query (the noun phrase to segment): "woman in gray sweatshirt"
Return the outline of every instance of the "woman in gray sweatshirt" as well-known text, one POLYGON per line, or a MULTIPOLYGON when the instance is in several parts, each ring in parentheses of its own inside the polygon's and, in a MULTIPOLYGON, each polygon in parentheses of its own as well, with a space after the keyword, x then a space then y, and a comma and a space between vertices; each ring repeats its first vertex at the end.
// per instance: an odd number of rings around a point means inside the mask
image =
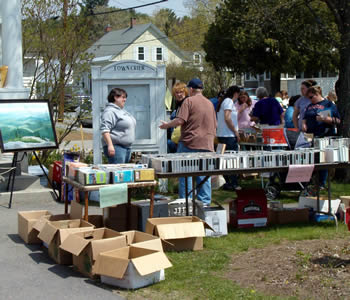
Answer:
POLYGON ((131 146, 135 139, 135 135, 136 121, 134 117, 124 109, 125 103, 127 98, 127 94, 125 90, 118 88, 113 88, 108 95, 108 103, 105 108, 102 115, 100 128, 102 136, 102 141, 104 154, 108 159, 108 163, 112 164, 121 163, 127 163, 130 161, 131 153, 131 146))

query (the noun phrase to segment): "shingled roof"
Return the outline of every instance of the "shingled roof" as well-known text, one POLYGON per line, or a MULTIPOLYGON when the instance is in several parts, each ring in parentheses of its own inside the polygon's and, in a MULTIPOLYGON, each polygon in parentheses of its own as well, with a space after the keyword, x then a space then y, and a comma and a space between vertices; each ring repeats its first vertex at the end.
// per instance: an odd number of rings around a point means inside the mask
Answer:
POLYGON ((188 60, 187 56, 172 42, 168 38, 164 33, 159 30, 156 26, 151 23, 146 24, 141 24, 126 28, 118 30, 108 32, 92 45, 87 51, 89 53, 95 55, 96 58, 103 57, 108 57, 112 59, 120 54, 145 32, 149 31, 168 48, 172 51, 179 57, 183 60, 188 60))

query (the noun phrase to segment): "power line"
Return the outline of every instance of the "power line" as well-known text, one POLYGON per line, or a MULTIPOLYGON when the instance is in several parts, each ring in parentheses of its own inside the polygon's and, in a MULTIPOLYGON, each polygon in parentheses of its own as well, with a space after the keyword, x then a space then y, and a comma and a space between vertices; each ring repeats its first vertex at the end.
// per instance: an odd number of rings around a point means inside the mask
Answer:
MULTIPOLYGON (((170 9, 176 12, 184 13, 188 13, 188 11, 179 10, 177 9, 172 9, 172 8, 170 9)), ((158 9, 162 9, 163 7, 159 5, 155 5, 158 9)), ((139 0, 135 0, 140 3, 144 3, 146 2, 139 0)))
MULTIPOLYGON (((118 46, 127 45, 138 44, 142 44, 146 42, 150 42, 152 41, 164 39, 168 39, 172 37, 188 33, 195 32, 195 31, 198 32, 198 28, 194 29, 196 30, 192 30, 186 31, 171 35, 172 36, 166 36, 158 38, 156 38, 148 40, 137 42, 124 43, 120 43, 102 44, 103 43, 94 46, 96 47, 103 46, 118 46)), ((203 25, 205 26, 200 26, 199 29, 204 28, 210 25, 203 25)))
POLYGON ((113 13, 118 12, 134 9, 148 6, 153 5, 160 3, 162 3, 167 1, 169 0, 162 0, 158 1, 146 4, 136 6, 125 8, 114 10, 102 12, 95 13, 93 12, 90 14, 88 15, 91 16, 100 15, 113 13))

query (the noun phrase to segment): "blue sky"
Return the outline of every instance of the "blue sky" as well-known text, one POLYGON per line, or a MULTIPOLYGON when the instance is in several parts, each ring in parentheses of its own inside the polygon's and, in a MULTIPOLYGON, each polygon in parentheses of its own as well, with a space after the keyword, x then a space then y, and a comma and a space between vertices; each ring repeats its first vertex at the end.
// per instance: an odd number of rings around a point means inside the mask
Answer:
MULTIPOLYGON (((141 8, 136 10, 137 12, 144 13, 151 15, 153 12, 162 8, 168 8, 174 10, 174 11, 178 17, 182 17, 187 14, 188 16, 188 9, 185 8, 183 4, 184 0, 168 0, 166 2, 141 8)), ((134 6, 136 6, 159 1, 157 0, 127 0, 129 1, 121 0, 109 0, 109 5, 112 6, 120 8, 126 8, 134 6)))

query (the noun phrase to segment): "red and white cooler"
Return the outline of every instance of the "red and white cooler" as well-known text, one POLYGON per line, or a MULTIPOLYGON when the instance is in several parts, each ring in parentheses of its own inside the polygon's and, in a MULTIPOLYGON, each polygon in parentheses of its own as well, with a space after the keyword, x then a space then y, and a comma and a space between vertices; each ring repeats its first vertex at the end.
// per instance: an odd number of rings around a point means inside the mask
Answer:
POLYGON ((230 224, 236 227, 241 228, 258 227, 262 227, 266 226, 267 222, 267 199, 265 193, 263 189, 248 189, 244 190, 236 190, 237 196, 236 200, 231 202, 230 206, 230 224))

